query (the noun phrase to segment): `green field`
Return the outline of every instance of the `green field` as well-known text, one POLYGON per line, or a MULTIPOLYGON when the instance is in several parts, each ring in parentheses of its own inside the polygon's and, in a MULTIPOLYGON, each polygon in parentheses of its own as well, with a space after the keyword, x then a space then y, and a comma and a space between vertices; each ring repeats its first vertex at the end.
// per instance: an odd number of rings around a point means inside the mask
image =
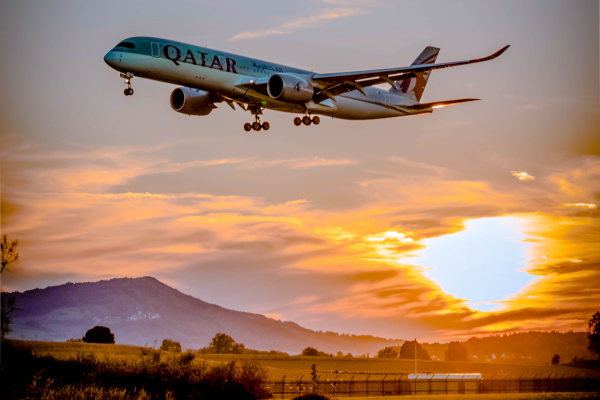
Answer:
MULTIPOLYGON (((322 379, 334 379, 337 370, 345 371, 345 374, 339 374, 341 379, 349 379, 354 375, 354 380, 370 379, 382 379, 386 374, 391 378, 396 375, 414 372, 414 361, 395 359, 324 357, 254 355, 222 355, 198 353, 195 363, 205 361, 211 365, 228 363, 234 361, 252 360, 259 362, 262 367, 267 368, 270 380, 296 380, 303 376, 305 380, 309 379, 311 367, 314 363, 322 379)), ((591 374, 599 377, 600 371, 562 366, 541 365, 537 366, 484 363, 451 363, 439 361, 419 361, 417 367, 419 373, 437 373, 441 374, 458 373, 482 373, 484 378, 504 377, 508 374, 515 376, 533 377, 534 375, 545 377, 551 374, 565 377, 577 375, 581 377, 591 374)), ((16 346, 32 349, 37 356, 47 355, 64 360, 82 356, 93 355, 100 361, 120 361, 135 362, 141 359, 141 348, 137 346, 33 341, 12 341, 16 346)), ((165 359, 171 357, 172 353, 162 352, 161 357, 165 359)))

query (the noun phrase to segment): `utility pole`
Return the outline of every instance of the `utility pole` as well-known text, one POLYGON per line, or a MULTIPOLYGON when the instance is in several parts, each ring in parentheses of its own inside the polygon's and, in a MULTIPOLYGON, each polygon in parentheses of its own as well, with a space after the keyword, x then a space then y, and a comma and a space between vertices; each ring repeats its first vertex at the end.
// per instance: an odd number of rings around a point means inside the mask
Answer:
POLYGON ((415 375, 417 375, 417 340, 415 337, 415 375))

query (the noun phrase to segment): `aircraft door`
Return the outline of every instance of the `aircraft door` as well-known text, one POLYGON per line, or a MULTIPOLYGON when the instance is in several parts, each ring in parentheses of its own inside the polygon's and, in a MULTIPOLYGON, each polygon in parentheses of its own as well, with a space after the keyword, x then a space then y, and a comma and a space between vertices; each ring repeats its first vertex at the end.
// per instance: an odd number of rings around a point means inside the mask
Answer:
POLYGON ((151 43, 152 49, 152 56, 154 57, 158 57, 160 56, 159 45, 158 43, 153 42, 151 43))

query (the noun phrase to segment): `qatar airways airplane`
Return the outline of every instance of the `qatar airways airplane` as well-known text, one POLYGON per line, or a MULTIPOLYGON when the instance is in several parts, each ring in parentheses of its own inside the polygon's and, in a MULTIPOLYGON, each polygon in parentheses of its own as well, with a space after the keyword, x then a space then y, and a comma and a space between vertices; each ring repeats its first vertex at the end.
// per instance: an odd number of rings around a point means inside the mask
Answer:
POLYGON ((181 86, 173 91, 170 97, 170 104, 175 111, 189 115, 207 115, 216 107, 215 103, 225 102, 235 110, 235 104, 255 116, 255 121, 244 125, 245 131, 267 129, 271 128, 268 122, 259 122, 264 109, 300 114, 305 116, 293 118, 295 126, 319 124, 319 115, 352 120, 377 119, 431 113, 433 109, 479 99, 461 99, 424 103, 419 103, 432 70, 486 61, 499 57, 509 46, 487 57, 457 62, 435 63, 440 48, 427 47, 411 65, 406 67, 349 72, 322 74, 174 41, 150 37, 133 37, 124 40, 106 54, 103 60, 118 72, 128 86, 123 92, 128 96, 133 95, 132 82, 133 77, 152 79, 181 86), (388 84, 392 87, 388 91, 374 85, 388 84))

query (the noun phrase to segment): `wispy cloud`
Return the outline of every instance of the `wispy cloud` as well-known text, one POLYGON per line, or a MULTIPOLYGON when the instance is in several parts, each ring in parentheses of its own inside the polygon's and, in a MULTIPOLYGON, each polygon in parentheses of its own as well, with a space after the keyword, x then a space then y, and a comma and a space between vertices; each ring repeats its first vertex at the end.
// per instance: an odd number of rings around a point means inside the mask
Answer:
POLYGON ((287 159, 265 160, 259 160, 249 161, 243 164, 242 167, 250 169, 261 168, 267 168, 277 166, 282 166, 293 169, 299 169, 321 167, 351 165, 356 164, 355 161, 348 159, 328 159, 316 156, 312 157, 287 159))
POLYGON ((535 180, 535 177, 530 175, 526 172, 520 171, 511 171, 513 176, 517 177, 517 179, 524 181, 535 180))
POLYGON ((230 41, 259 38, 275 35, 289 34, 299 29, 315 27, 324 22, 327 21, 363 14, 367 11, 361 8, 336 8, 334 9, 322 9, 317 14, 306 17, 297 18, 284 23, 274 28, 264 29, 242 32, 230 38, 230 41))

